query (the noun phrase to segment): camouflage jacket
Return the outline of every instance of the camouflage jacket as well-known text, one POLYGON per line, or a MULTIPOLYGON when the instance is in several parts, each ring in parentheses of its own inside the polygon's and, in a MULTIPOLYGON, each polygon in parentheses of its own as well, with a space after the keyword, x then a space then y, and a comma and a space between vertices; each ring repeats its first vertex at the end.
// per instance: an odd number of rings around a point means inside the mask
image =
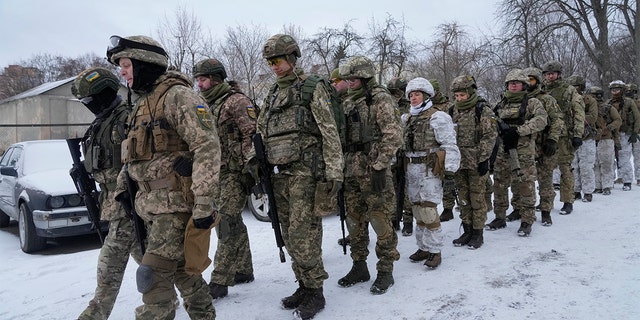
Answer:
POLYGON ((596 123, 597 133, 595 138, 597 142, 598 141, 608 139, 612 139, 617 138, 619 128, 622 123, 622 120, 616 108, 606 103, 602 102, 599 106, 598 117, 596 123))
POLYGON ((623 97, 618 99, 611 99, 606 103, 615 107, 620 115, 622 123, 618 131, 627 134, 636 133, 640 133, 640 113, 633 99, 627 97, 623 97))
POLYGON ((538 88, 530 93, 529 97, 536 98, 541 101, 548 116, 546 125, 544 130, 537 135, 536 140, 536 149, 539 153, 538 156, 542 156, 542 146, 546 141, 548 139, 558 142, 560 137, 567 136, 566 129, 560 110, 555 99, 551 96, 543 92, 538 88))
POLYGON ((596 100, 592 95, 588 94, 584 94, 583 99, 585 107, 585 119, 584 123, 585 127, 583 136, 583 140, 594 139, 597 133, 595 124, 598 117, 598 108, 599 110, 598 104, 596 100))
POLYGON ((573 86, 569 85, 566 81, 559 79, 553 82, 545 84, 544 90, 555 99, 559 106, 566 129, 567 138, 574 138, 572 137, 582 138, 584 133, 585 109, 584 103, 582 97, 573 86))
POLYGON ((460 169, 469 169, 476 170, 479 163, 489 159, 494 147, 498 133, 495 115, 489 107, 482 103, 482 109, 478 120, 476 110, 477 106, 473 106, 465 110, 460 110, 454 105, 451 110, 451 115, 456 131, 456 140, 461 156, 460 165, 460 169))

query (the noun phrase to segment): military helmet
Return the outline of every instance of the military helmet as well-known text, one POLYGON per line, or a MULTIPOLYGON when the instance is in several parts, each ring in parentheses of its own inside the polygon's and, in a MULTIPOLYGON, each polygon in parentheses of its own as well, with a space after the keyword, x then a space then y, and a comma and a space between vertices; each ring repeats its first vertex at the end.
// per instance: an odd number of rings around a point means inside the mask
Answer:
POLYGON ((90 68, 83 71, 76 77, 72 84, 71 89, 72 94, 77 98, 80 99, 100 93, 106 88, 110 88, 117 92, 119 88, 120 83, 117 77, 110 71, 104 68, 98 67, 90 68))
POLYGON ((603 96, 604 94, 604 92, 602 88, 597 86, 592 86, 588 89, 587 93, 596 96, 603 96))
POLYGON ((638 88, 636 84, 634 83, 628 83, 626 86, 626 92, 634 93, 634 94, 638 92, 638 88))
POLYGON ((510 81, 517 81, 521 82, 526 85, 529 85, 529 76, 521 69, 515 68, 517 69, 513 69, 508 72, 505 78, 505 86, 506 84, 507 86, 510 81))
POLYGON ((112 64, 117 65, 120 58, 128 58, 155 64, 167 68, 168 66, 168 56, 166 52, 158 42, 150 37, 138 35, 140 36, 132 36, 124 38, 117 36, 112 36, 110 39, 110 44, 107 50, 107 58, 112 64))
POLYGON ((451 92, 467 91, 467 89, 473 89, 473 90, 477 89, 477 84, 474 77, 468 74, 465 75, 461 75, 454 78, 451 84, 451 92))
POLYGON ((543 79, 542 72, 539 68, 533 67, 529 67, 524 69, 523 70, 523 71, 526 75, 530 77, 534 77, 537 81, 538 84, 541 84, 543 79))
POLYGON ((405 78, 401 77, 394 77, 388 82, 387 87, 388 91, 392 91, 396 90, 404 92, 406 88, 407 84, 407 82, 405 78))
POLYGON ((571 85, 575 87, 584 86, 586 85, 586 82, 584 78, 580 76, 576 75, 573 75, 568 78, 567 77, 567 82, 571 85))
POLYGON ((334 79, 338 79, 342 80, 339 73, 339 68, 335 68, 331 73, 329 78, 330 80, 334 79))
POLYGON ((440 88, 439 81, 436 79, 429 79, 429 81, 433 87, 436 94, 439 92, 440 92, 440 88))
POLYGON ((624 92, 626 89, 626 85, 623 81, 619 80, 613 80, 609 85, 609 89, 620 89, 624 92))
POLYGON ((339 66, 339 70, 341 78, 345 79, 354 78, 364 78, 366 79, 375 77, 375 69, 372 61, 368 58, 364 56, 353 56, 339 66))
POLYGON ((276 34, 267 40, 263 48, 262 54, 264 59, 269 59, 281 56, 287 56, 293 54, 297 58, 301 57, 300 49, 295 39, 289 35, 281 34, 276 34))
POLYGON ((543 74, 546 73, 551 72, 555 72, 562 73, 562 65, 559 61, 555 60, 551 60, 542 65, 542 70, 543 74))
POLYGON ((203 76, 210 75, 219 75, 223 81, 227 76, 226 71, 222 63, 216 59, 210 58, 212 59, 205 59, 198 62, 193 68, 193 77, 203 76))
POLYGON ((409 96, 411 92, 416 91, 420 91, 426 94, 431 97, 435 95, 434 89, 431 83, 427 79, 420 77, 413 79, 409 81, 406 87, 405 92, 406 99, 409 100, 409 96))

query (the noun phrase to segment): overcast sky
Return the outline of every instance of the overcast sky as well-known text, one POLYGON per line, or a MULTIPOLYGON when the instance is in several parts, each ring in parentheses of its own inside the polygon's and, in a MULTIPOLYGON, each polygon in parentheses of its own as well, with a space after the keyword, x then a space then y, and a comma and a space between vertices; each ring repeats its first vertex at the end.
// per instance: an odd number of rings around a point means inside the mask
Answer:
POLYGON ((403 18, 411 29, 408 34, 409 39, 429 39, 438 25, 455 21, 464 26, 471 32, 490 30, 494 23, 497 0, 448 0, 444 1, 424 0, 367 0, 348 0, 294 1, 290 0, 268 1, 244 0, 219 1, 211 0, 174 1, 168 0, 110 0, 106 1, 68 0, 61 1, 39 0, 0 0, 0 68, 31 58, 35 54, 45 53, 73 57, 92 52, 102 56, 105 52, 109 37, 114 34, 124 36, 139 34, 154 36, 160 22, 167 16, 173 21, 173 12, 181 5, 194 12, 201 23, 203 30, 210 30, 214 37, 221 37, 226 27, 241 24, 263 25, 272 34, 279 33, 284 25, 299 25, 308 36, 324 27, 341 28, 348 20, 353 20, 353 26, 360 32, 365 33, 372 18, 379 22, 384 22, 387 13, 399 21, 403 18))

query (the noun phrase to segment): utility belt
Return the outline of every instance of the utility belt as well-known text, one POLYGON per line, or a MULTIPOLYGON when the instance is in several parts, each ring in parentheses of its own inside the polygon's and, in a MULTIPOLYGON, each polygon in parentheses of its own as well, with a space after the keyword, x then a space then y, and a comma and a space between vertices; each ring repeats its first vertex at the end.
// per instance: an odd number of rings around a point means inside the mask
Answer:
POLYGON ((172 175, 165 178, 147 181, 137 181, 138 187, 141 190, 145 192, 149 192, 154 190, 167 189, 170 191, 174 191, 181 190, 181 185, 175 175, 172 175))
POLYGON ((368 142, 370 143, 356 143, 348 145, 343 148, 343 152, 367 152, 367 153, 371 150, 372 144, 372 143, 368 142))
POLYGON ((414 157, 406 156, 405 167, 405 171, 408 164, 424 164, 428 170, 430 168, 432 169, 432 173, 437 176, 443 177, 444 173, 444 163, 446 152, 438 148, 432 148, 427 155, 423 156, 416 156, 414 157))

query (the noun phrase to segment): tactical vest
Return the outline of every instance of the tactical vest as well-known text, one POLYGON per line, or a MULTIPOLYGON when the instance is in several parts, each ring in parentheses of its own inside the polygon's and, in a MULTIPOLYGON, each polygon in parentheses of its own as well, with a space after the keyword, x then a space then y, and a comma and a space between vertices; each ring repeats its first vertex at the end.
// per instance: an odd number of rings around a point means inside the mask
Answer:
POLYGON ((616 102, 610 101, 615 106, 619 113, 622 121, 622 123, 620 127, 619 132, 628 133, 632 132, 634 129, 635 118, 632 109, 632 104, 634 104, 633 100, 624 96, 621 101, 616 102))
POLYGON ((302 88, 307 76, 302 76, 302 82, 296 82, 279 95, 273 90, 267 100, 269 104, 266 108, 265 145, 268 151, 267 155, 269 163, 275 165, 283 165, 302 160, 308 165, 312 162, 323 163, 321 150, 322 136, 312 112, 309 99, 302 99, 302 88), (276 97, 286 94, 285 99, 276 102, 276 97), (308 147, 313 145, 317 147, 312 150, 308 147))
POLYGON ((481 130, 480 121, 485 104, 482 102, 477 102, 474 108, 474 112, 462 112, 458 110, 458 112, 454 114, 455 109, 455 105, 451 106, 448 111, 453 121, 456 125, 457 139, 456 141, 458 146, 463 147, 475 147, 480 141, 481 130))
POLYGON ((559 108, 563 115, 563 119, 568 136, 573 136, 574 128, 574 118, 572 102, 572 95, 569 94, 569 83, 563 82, 556 87, 551 90, 548 94, 554 98, 558 104, 559 108))
POLYGON ((234 94, 240 94, 246 97, 245 95, 232 89, 214 101, 210 108, 213 116, 216 122, 216 127, 218 131, 220 146, 222 151, 221 156, 221 163, 229 168, 229 169, 238 170, 242 169, 243 161, 241 147, 242 149, 243 135, 234 118, 225 119, 224 123, 220 123, 221 112, 228 98, 234 94))
POLYGON ((525 96, 520 104, 512 103, 508 103, 504 101, 497 105, 494 111, 499 119, 510 126, 510 127, 514 127, 525 123, 526 110, 528 103, 529 98, 525 96))
POLYGON ((598 114, 598 118, 596 124, 597 129, 595 138, 596 140, 607 139, 612 139, 614 133, 606 126, 613 121, 611 114, 611 110, 612 106, 610 104, 606 104, 599 107, 598 114))
POLYGON ((405 151, 410 152, 425 152, 429 154, 431 150, 439 147, 441 145, 436 141, 435 133, 430 123, 430 120, 433 114, 439 110, 433 107, 432 107, 416 116, 410 116, 407 121, 406 129, 404 138, 405 144, 405 151))
POLYGON ((176 131, 167 121, 164 111, 164 100, 169 89, 174 86, 181 85, 189 87, 188 83, 181 79, 171 77, 160 83, 152 93, 145 97, 141 98, 142 100, 132 112, 133 116, 130 120, 128 137, 122 144, 122 161, 126 163, 137 161, 151 160, 154 154, 158 152, 190 151, 187 143, 183 141, 176 131))
POLYGON ((93 173, 112 168, 117 169, 122 168, 123 164, 121 158, 121 143, 126 137, 124 127, 128 116, 127 105, 120 103, 106 119, 96 119, 91 125, 85 134, 82 140, 82 144, 84 159, 83 163, 87 172, 93 173))
MULTIPOLYGON (((387 93, 387 89, 377 86, 372 89, 365 99, 364 109, 358 106, 344 109, 349 110, 346 114, 346 129, 345 136, 346 142, 343 148, 343 152, 357 152, 359 151, 367 153, 370 151, 373 144, 381 141, 383 136, 380 127, 377 125, 376 120, 372 114, 370 104, 376 94, 387 93)), ((353 101, 349 101, 346 103, 353 103, 353 101)))

